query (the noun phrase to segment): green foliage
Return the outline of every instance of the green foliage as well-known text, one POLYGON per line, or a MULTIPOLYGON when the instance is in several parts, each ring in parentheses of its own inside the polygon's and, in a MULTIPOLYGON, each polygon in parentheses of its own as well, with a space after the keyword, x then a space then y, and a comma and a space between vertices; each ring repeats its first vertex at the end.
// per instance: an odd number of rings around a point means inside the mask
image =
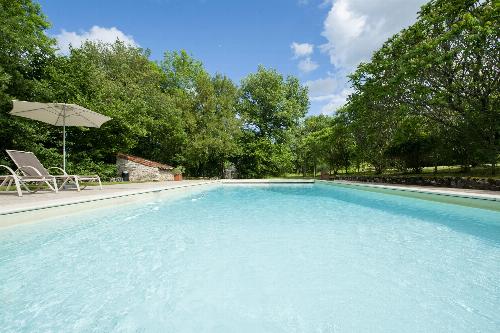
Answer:
POLYGON ((396 168, 405 172, 410 169, 415 173, 420 173, 424 166, 431 165, 432 157, 434 157, 433 151, 436 143, 436 138, 423 127, 424 122, 421 119, 409 117, 407 119, 403 119, 396 132, 385 154, 391 158, 396 168))
POLYGON ((29 0, 20 0, 16 1, 6 0, 0 0, 0 94, 1 104, 10 101, 8 96, 22 96, 25 98, 32 96, 32 89, 34 80, 40 78, 44 64, 53 56, 53 49, 54 41, 46 36, 44 30, 49 28, 49 24, 45 17, 42 13, 39 5, 29 0))
POLYGON ((108 164, 101 161, 96 161, 88 157, 86 159, 80 160, 75 163, 72 162, 67 165, 67 172, 71 174, 81 174, 79 175, 98 174, 104 182, 109 180, 109 179, 117 176, 117 169, 115 164, 108 164))
POLYGON ((238 89, 228 77, 218 74, 212 77, 206 72, 201 63, 188 55, 184 50, 180 52, 167 52, 161 66, 165 76, 163 87, 173 101, 175 107, 180 110, 181 122, 177 127, 178 137, 183 139, 177 145, 178 152, 175 157, 177 162, 185 164, 190 174, 204 176, 218 176, 222 174, 224 162, 228 161, 239 153, 239 139, 241 135, 241 121, 236 117, 237 111, 238 89))
POLYGON ((67 142, 68 160, 76 163, 87 158, 108 163, 114 163, 116 152, 131 152, 142 143, 156 126, 167 122, 171 108, 167 97, 163 93, 158 84, 164 77, 159 67, 147 59, 148 54, 140 49, 129 47, 120 42, 114 44, 86 43, 79 49, 72 49, 68 57, 59 57, 46 68, 46 78, 40 82, 40 91, 44 92, 45 100, 78 104, 113 118, 110 122, 104 124, 100 129, 86 128, 68 128, 67 142))
POLYGON ((181 166, 178 166, 172 170, 173 174, 175 175, 179 175, 185 173, 185 167, 181 166))
POLYGON ((298 140, 295 146, 296 161, 296 169, 301 171, 304 176, 306 176, 308 171, 312 170, 314 175, 317 168, 317 165, 325 160, 327 155, 324 148, 328 143, 323 139, 322 134, 329 126, 331 122, 331 118, 323 115, 307 117, 298 130, 297 133, 298 140))
POLYGON ((0 139, 0 163, 8 162, 4 149, 33 150, 46 165, 61 165, 62 133, 60 128, 9 115, 12 99, 51 102, 75 103, 114 118, 99 129, 71 127, 67 129, 68 170, 75 173, 100 173, 105 180, 116 175, 115 158, 117 152, 129 153, 166 164, 183 165, 190 176, 221 176, 225 166, 234 165, 241 177, 279 176, 291 172, 313 173, 324 168, 336 173, 370 164, 378 174, 389 168, 407 172, 419 172, 426 167, 461 164, 465 169, 489 162, 493 173, 499 156, 500 136, 499 84, 500 34, 499 20, 500 6, 492 0, 432 0, 423 7, 415 23, 392 37, 350 76, 354 91, 347 103, 332 116, 315 116, 304 119, 309 106, 308 91, 294 76, 285 77, 276 71, 262 66, 242 80, 239 87, 223 74, 208 74, 202 63, 184 51, 165 52, 162 62, 151 62, 149 51, 116 42, 111 44, 89 42, 65 55, 56 55, 53 40, 44 33, 50 25, 37 4, 29 0, 10 1, 0 0, 0 139))
POLYGON ((229 78, 220 74, 210 75, 200 62, 184 51, 166 52, 162 62, 151 62, 148 51, 126 45, 118 41, 111 44, 87 42, 80 47, 71 49, 69 55, 55 55, 54 40, 47 37, 44 30, 50 27, 38 4, 28 0, 14 1, 0 0, 0 98, 0 160, 8 164, 8 158, 2 153, 6 149, 18 149, 34 151, 46 165, 62 165, 62 128, 8 115, 12 99, 54 102, 75 103, 113 118, 99 129, 73 127, 67 128, 67 170, 76 173, 99 172, 104 179, 112 177, 116 172, 115 157, 118 152, 129 153, 167 164, 184 165, 187 173, 193 176, 220 176, 226 164, 250 165, 240 162, 251 155, 255 164, 256 175, 280 174, 290 169, 294 157, 287 143, 292 141, 290 132, 308 109, 307 92, 293 76, 285 79, 275 71, 261 68, 246 80, 244 94, 260 98, 261 109, 248 108, 241 91, 229 78), (268 132, 261 137, 244 135, 252 121, 257 123, 268 132), (254 154, 250 147, 262 150, 254 154))
POLYGON ((499 156, 500 130, 500 114, 498 97, 500 78, 499 64, 500 50, 498 42, 500 35, 498 20, 500 7, 492 1, 466 0, 433 0, 423 6, 416 23, 392 37, 374 54, 370 62, 360 65, 350 77, 355 90, 344 110, 348 118, 359 150, 357 155, 375 167, 380 174, 388 166, 419 171, 423 166, 445 164, 451 165, 458 163, 466 167, 483 163, 491 163, 493 173, 499 156))
POLYGON ((4 149, 31 149, 38 150, 51 135, 48 126, 20 118, 7 115, 13 106, 11 100, 15 98, 31 100, 37 97, 35 88, 38 80, 43 76, 43 68, 54 56, 54 41, 45 35, 45 29, 49 28, 49 23, 41 12, 39 5, 27 0, 12 1, 8 0, 0 0, 0 132, 0 161, 9 161, 4 149))
POLYGON ((260 66, 256 73, 251 74, 242 80, 240 90, 239 113, 243 121, 243 130, 245 134, 242 140, 243 154, 237 163, 237 168, 243 177, 261 177, 267 175, 277 176, 292 171, 294 159, 293 148, 293 136, 299 124, 300 119, 304 117, 308 109, 309 103, 307 88, 300 85, 298 79, 290 76, 286 78, 274 70, 260 66))

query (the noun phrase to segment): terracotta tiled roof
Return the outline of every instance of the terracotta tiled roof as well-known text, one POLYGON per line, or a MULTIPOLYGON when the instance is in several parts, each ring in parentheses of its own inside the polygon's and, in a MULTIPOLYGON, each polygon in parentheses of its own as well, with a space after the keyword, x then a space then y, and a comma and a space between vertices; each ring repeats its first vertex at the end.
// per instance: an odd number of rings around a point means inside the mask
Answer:
POLYGON ((165 164, 163 164, 145 159, 140 157, 135 156, 121 153, 117 153, 117 158, 125 159, 130 161, 144 165, 150 167, 154 167, 165 170, 170 170, 174 169, 173 167, 165 164))

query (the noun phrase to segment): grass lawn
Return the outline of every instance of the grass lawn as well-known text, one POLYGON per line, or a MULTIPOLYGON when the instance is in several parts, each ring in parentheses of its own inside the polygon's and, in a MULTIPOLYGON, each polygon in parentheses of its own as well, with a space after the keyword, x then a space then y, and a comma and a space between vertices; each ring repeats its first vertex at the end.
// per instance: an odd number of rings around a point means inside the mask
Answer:
MULTIPOLYGON (((496 175, 491 176, 491 166, 480 166, 472 168, 465 173, 460 166, 439 166, 436 174, 434 171, 434 167, 427 167, 423 169, 421 173, 404 173, 398 170, 392 169, 387 169, 381 176, 387 176, 391 175, 396 176, 404 176, 408 177, 412 176, 437 177, 466 177, 487 178, 500 179, 500 166, 496 167, 496 175)), ((366 169, 358 173, 351 169, 347 174, 343 171, 338 172, 338 176, 363 176, 361 175, 370 176, 376 176, 374 169, 366 169)), ((313 178, 310 172, 306 177, 304 177, 300 174, 286 174, 286 178, 313 178)), ((319 178, 320 174, 318 170, 315 178, 319 178)))

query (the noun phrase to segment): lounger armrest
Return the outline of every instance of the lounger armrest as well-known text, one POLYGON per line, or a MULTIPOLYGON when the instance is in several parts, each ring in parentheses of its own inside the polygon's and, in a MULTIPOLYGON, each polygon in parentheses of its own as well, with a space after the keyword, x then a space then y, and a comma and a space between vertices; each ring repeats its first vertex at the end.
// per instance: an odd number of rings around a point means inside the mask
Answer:
POLYGON ((64 169, 57 167, 49 167, 48 170, 54 169, 59 171, 62 172, 63 177, 64 176, 68 176, 68 175, 65 171, 64 169))
POLYGON ((5 165, 0 165, 0 167, 2 167, 6 169, 10 172, 12 176, 17 176, 17 175, 13 169, 5 165))
POLYGON ((18 173, 18 171, 23 171, 23 169, 30 169, 34 170, 37 174, 38 176, 43 177, 44 177, 40 172, 39 170, 32 166, 22 166, 16 170, 16 173, 18 173))

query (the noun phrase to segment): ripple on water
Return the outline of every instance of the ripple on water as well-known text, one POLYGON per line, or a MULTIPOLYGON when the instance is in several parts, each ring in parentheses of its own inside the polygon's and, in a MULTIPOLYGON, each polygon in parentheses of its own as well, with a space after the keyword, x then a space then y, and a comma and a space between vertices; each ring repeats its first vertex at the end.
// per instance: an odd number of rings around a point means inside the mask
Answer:
POLYGON ((348 332, 359 331, 382 332, 473 332, 500 332, 500 264, 500 213, 496 212, 329 186, 281 186, 265 187, 219 187, 203 193, 195 193, 176 200, 155 201, 91 212, 42 223, 9 228, 0 233, 0 325, 2 331, 151 332, 161 331, 262 332, 348 332))

